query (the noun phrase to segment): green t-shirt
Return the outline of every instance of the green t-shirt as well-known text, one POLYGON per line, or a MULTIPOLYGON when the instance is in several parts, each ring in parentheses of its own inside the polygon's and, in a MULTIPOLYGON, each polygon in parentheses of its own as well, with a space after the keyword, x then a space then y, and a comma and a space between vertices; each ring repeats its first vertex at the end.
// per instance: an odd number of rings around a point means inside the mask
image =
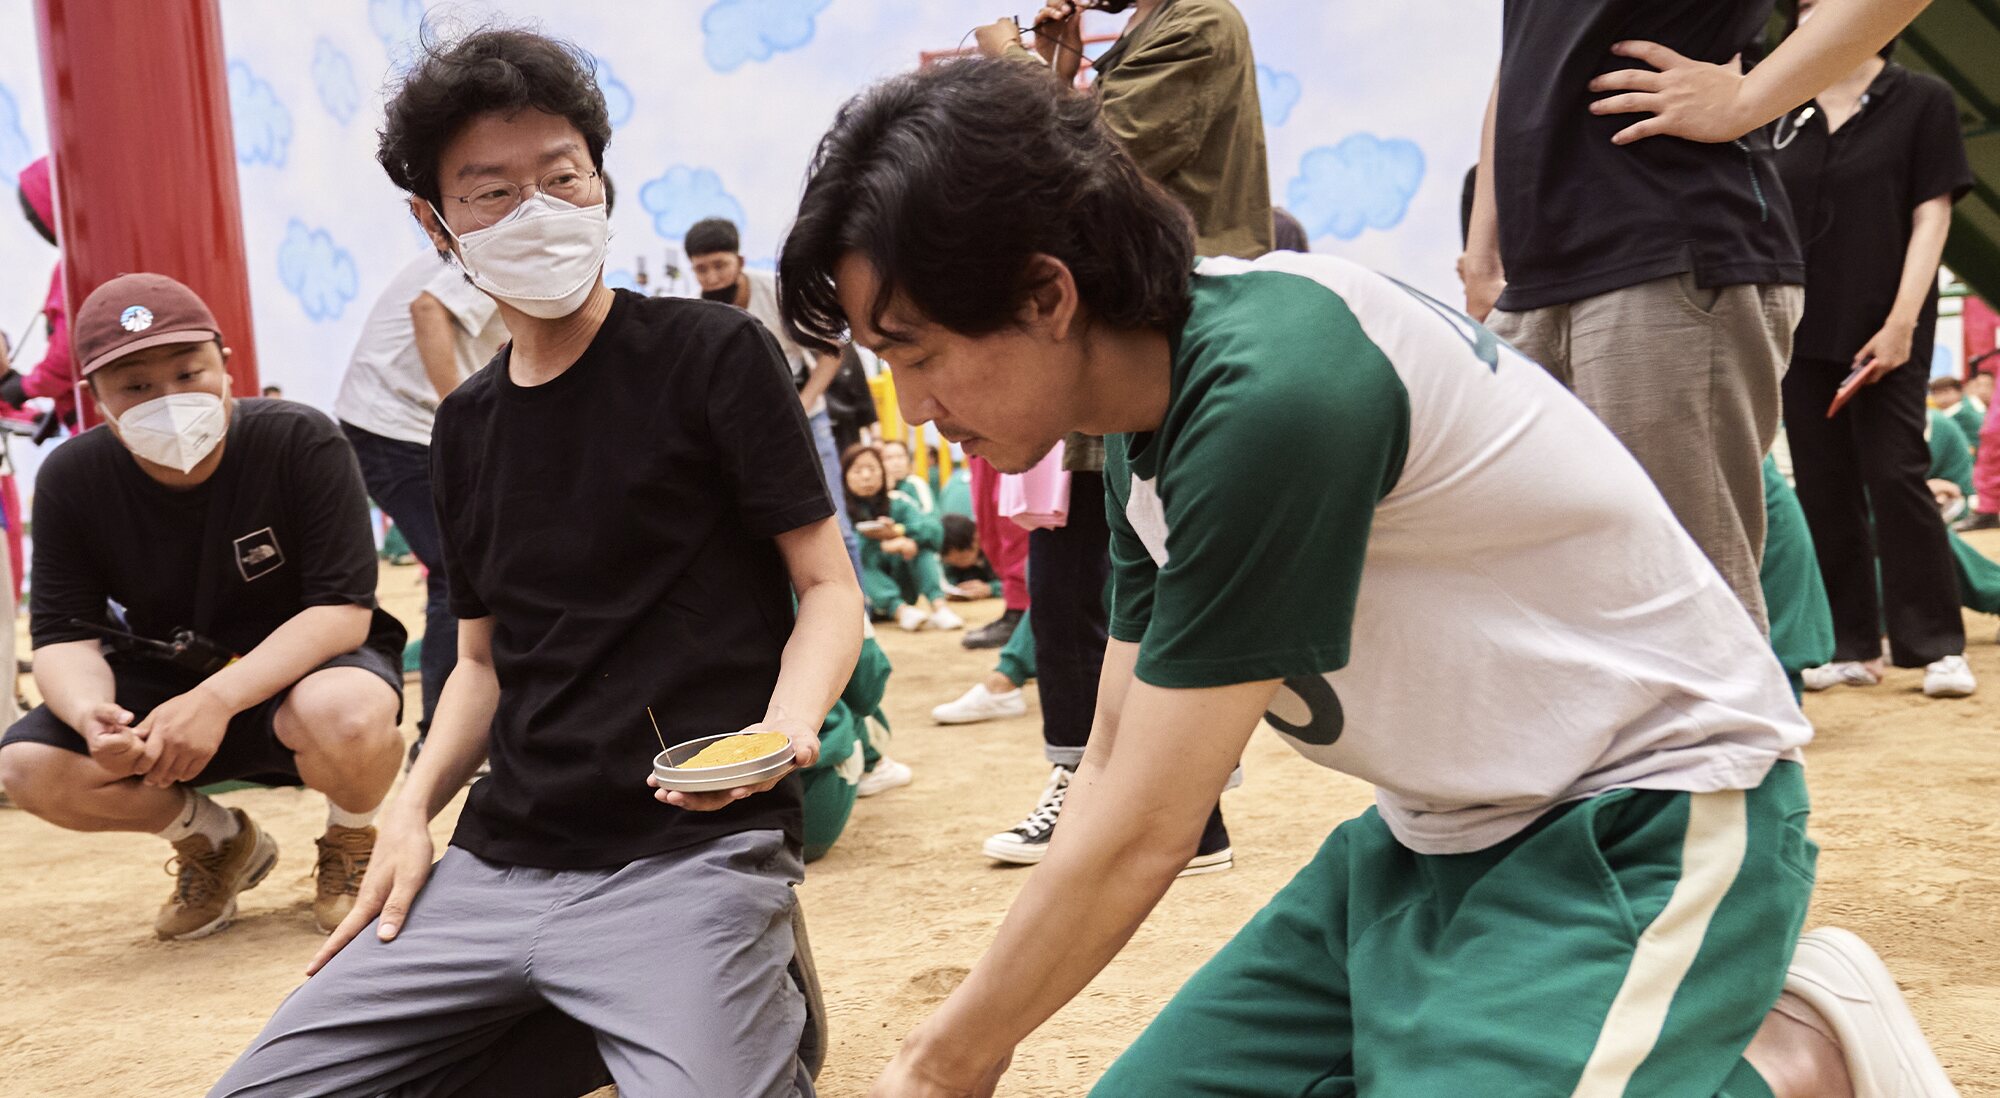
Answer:
POLYGON ((1969 451, 1976 457, 1987 409, 1972 396, 1966 395, 1955 405, 1949 414, 1950 418, 1957 424, 1965 438, 1969 451))
POLYGON ((1925 435, 1930 454, 1930 463, 1926 479, 1943 479, 1958 485, 1963 495, 1969 499, 1973 496, 1973 457, 1965 436, 1953 416, 1933 410, 1928 410, 1925 435))
POLYGON ((1265 719, 1308 759, 1376 783, 1382 816, 1403 844, 1433 855, 1483 849, 1516 833, 1554 805, 1622 787, 1700 791, 1755 788, 1771 764, 1811 738, 1766 638, 1682 528, 1634 458, 1587 409, 1540 368, 1460 313, 1397 283, 1334 257, 1276 253, 1257 261, 1205 260, 1192 280, 1192 315, 1172 340, 1172 391, 1162 424, 1150 434, 1108 437, 1105 474, 1113 572, 1112 636, 1138 645, 1137 678, 1165 689, 1283 680, 1265 719))

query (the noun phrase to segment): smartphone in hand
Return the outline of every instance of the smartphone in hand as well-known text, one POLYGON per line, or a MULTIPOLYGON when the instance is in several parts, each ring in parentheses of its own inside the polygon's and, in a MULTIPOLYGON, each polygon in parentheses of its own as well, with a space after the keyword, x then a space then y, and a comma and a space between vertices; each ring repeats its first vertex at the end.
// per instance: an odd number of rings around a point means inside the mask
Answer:
POLYGON ((1873 359, 1857 367, 1842 381, 1829 405, 1826 415, 1830 420, 1848 402, 1859 389, 1870 373, 1873 363, 1873 359))

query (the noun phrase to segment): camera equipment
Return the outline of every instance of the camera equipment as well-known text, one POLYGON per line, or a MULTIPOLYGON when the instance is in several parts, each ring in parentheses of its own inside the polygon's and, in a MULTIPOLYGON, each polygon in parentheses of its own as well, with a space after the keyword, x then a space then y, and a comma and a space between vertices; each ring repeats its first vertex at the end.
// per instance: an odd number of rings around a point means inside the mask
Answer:
POLYGON ((221 645, 189 629, 176 629, 170 641, 161 641, 85 620, 72 618, 69 624, 97 635, 118 651, 148 658, 184 669, 205 678, 229 665, 238 657, 221 645))

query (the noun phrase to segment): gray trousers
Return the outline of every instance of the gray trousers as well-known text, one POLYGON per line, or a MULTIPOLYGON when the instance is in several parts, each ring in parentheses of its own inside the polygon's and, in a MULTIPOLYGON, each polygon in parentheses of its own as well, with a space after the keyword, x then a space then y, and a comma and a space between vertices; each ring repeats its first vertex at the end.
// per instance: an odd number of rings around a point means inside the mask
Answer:
POLYGON ((1761 461, 1774 442, 1780 419, 1780 388, 1804 300, 1801 286, 1744 284, 1702 290, 1691 275, 1681 273, 1564 304, 1514 313, 1494 311, 1488 326, 1567 385, 1604 422, 1644 467, 1672 510, 1762 629, 1768 628, 1759 575, 1766 531, 1761 461))
POLYGON ((433 1098, 485 1096, 572 1098, 614 1081, 631 1098, 811 1098, 814 1088, 798 1056, 806 1003, 786 968, 794 955, 792 886, 802 878, 802 864, 776 831, 754 831, 600 870, 549 870, 489 863, 458 847, 449 847, 415 902, 399 938, 382 944, 372 924, 323 969, 290 995, 244 1054, 210 1092, 211 1098, 433 1098))

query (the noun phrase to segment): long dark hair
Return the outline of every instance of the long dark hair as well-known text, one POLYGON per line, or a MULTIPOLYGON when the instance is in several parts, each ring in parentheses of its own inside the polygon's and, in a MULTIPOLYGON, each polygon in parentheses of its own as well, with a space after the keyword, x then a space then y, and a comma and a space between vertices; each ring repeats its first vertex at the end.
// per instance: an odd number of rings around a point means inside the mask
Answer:
POLYGON ((1143 174, 1099 120, 1095 99, 1065 87, 1044 69, 1007 60, 967 60, 942 64, 882 81, 846 102, 814 154, 796 221, 778 261, 781 309, 790 322, 814 338, 838 342, 850 326, 834 291, 833 268, 849 252, 865 257, 882 281, 872 312, 878 319, 894 294, 902 294, 929 320, 955 332, 978 336, 1013 326, 1030 291, 1029 262, 1037 255, 1053 256, 1069 267, 1089 315, 1118 327, 1174 330, 1186 321, 1194 249, 1192 221, 1179 203, 1143 174))
POLYGON ((850 519, 857 522, 889 517, 891 509, 888 477, 878 449, 866 443, 857 443, 847 447, 841 454, 842 488, 850 519), (865 455, 873 457, 882 473, 882 483, 876 494, 866 497, 857 495, 847 486, 847 473, 853 463, 865 455))

